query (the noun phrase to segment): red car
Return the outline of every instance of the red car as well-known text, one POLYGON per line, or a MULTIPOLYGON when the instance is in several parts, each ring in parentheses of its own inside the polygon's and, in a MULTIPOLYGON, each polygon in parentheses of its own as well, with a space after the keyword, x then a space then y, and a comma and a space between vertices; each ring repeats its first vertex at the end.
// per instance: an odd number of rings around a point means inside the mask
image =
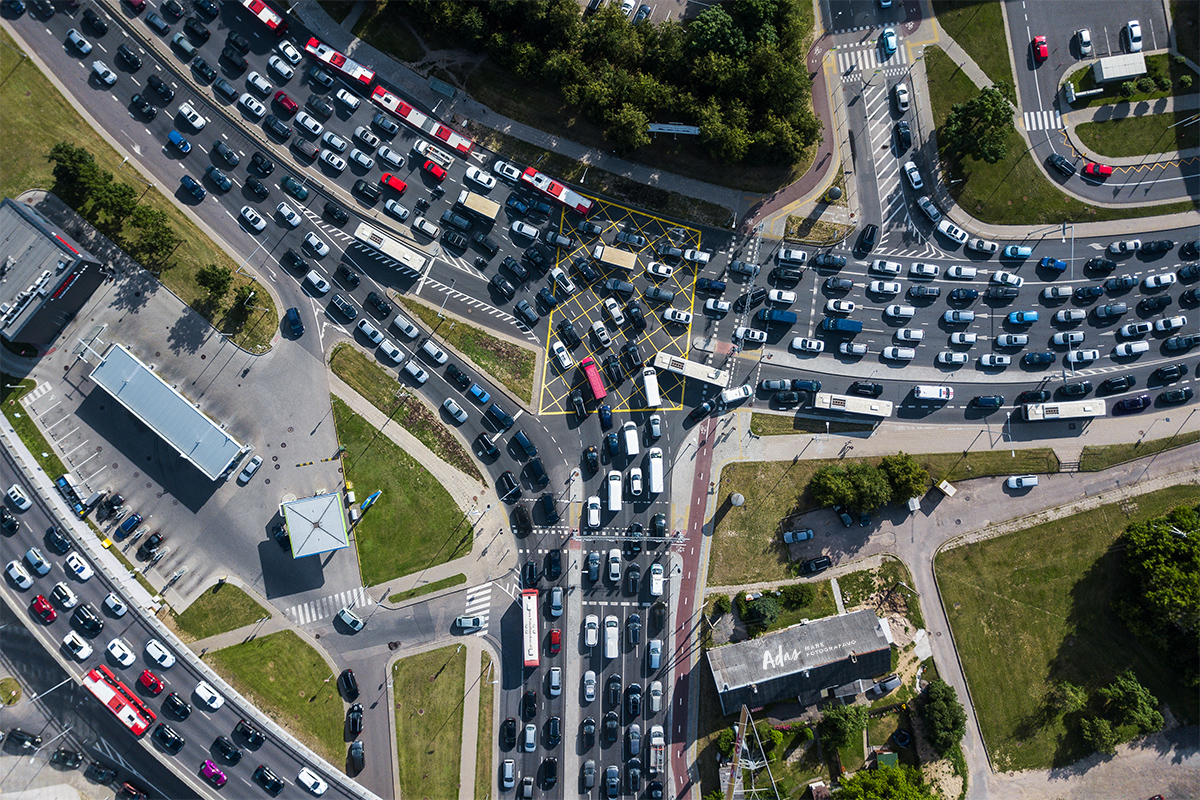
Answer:
POLYGON ((34 598, 32 606, 34 610, 44 623, 48 624, 54 622, 57 616, 56 611, 45 597, 39 594, 34 598))
POLYGON ((380 179, 381 184, 394 190, 398 193, 403 194, 407 188, 407 184, 391 173, 384 173, 380 179))
POLYGON ((144 670, 138 681, 153 695, 158 695, 164 688, 163 682, 149 670, 144 670))
POLYGON ((1100 178, 1107 178, 1113 174, 1113 167, 1092 162, 1088 162, 1083 171, 1084 175, 1100 178))
POLYGON ((125 2, 135 14, 139 13, 146 7, 146 0, 125 0, 125 2))
POLYGON ((431 160, 426 160, 422 166, 423 169, 439 181, 443 181, 447 176, 446 170, 431 160))
POLYGON ((275 94, 275 101, 286 111, 290 114, 295 113, 299 108, 298 104, 287 95, 285 91, 281 90, 275 94))
POLYGON ((550 632, 550 636, 549 651, 550 655, 558 655, 561 650, 561 629, 552 629, 550 632))
POLYGON ((1048 57, 1048 45, 1046 36, 1038 36, 1033 39, 1033 47, 1035 59, 1039 61, 1045 61, 1048 57))

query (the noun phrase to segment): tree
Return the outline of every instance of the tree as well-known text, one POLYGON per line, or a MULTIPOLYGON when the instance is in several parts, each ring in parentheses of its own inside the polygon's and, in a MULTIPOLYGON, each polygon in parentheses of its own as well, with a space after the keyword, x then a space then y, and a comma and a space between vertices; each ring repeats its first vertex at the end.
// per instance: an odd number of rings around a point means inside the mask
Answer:
POLYGON ((720 5, 710 7, 695 18, 688 27, 689 41, 689 48, 693 57, 698 57, 707 52, 717 52, 739 60, 746 52, 748 47, 744 34, 735 24, 733 18, 720 5))
MULTIPOLYGON (((59 141, 51 150, 48 156, 50 161, 54 162, 52 173, 55 179, 55 192, 66 202, 77 209, 85 204, 104 182, 104 174, 95 162, 94 156, 87 150, 64 141, 59 141)), ((109 173, 108 180, 112 179, 109 173)))
POLYGON ((1098 717, 1086 717, 1080 721, 1081 734, 1087 745, 1097 752, 1110 755, 1114 753, 1118 739, 1117 735, 1109 721, 1098 717))
POLYGON ((1157 88, 1154 78, 1148 75, 1144 75, 1137 79, 1137 87, 1140 92, 1146 94, 1153 93, 1157 88))
POLYGON ((1107 719, 1123 727, 1127 726, 1133 728, 1139 734, 1145 734, 1161 729, 1164 723, 1164 718, 1158 710, 1158 701, 1147 688, 1141 685, 1131 670, 1126 670, 1109 685, 1098 690, 1097 694, 1102 703, 1107 719))
POLYGON ((934 794, 932 788, 924 784, 920 772, 910 767, 903 766, 899 767, 881 766, 875 770, 863 770, 841 779, 840 786, 834 793, 835 800, 937 800, 938 795, 934 794))
POLYGON ((836 465, 830 465, 817 470, 810 481, 809 488, 814 498, 819 505, 848 505, 854 501, 855 497, 854 487, 844 469, 836 465))
POLYGON ((822 726, 822 736, 825 742, 832 748, 837 749, 850 743, 855 736, 861 736, 861 732, 867 726, 868 715, 866 707, 859 705, 835 705, 825 710, 822 726))
POLYGON ((719 595, 715 598, 714 605, 714 611, 718 614, 724 614, 729 613, 732 609, 732 601, 728 595, 719 595))
POLYGON ((207 290, 211 300, 218 301, 226 294, 233 282, 233 274, 228 268, 210 264, 197 272, 196 283, 207 290))
POLYGON ((929 482, 929 473, 911 456, 901 451, 894 455, 885 456, 881 461, 880 468, 887 476, 893 491, 893 497, 898 500, 905 500, 922 495, 927 489, 929 482))
POLYGON ((1193 641, 1200 630, 1200 517, 1192 508, 1184 506, 1175 509, 1168 515, 1128 526, 1122 538, 1124 546, 1122 568, 1133 584, 1131 594, 1133 601, 1123 604, 1119 610, 1126 623, 1138 633, 1163 649, 1167 646, 1171 637, 1182 633, 1193 641))
POLYGON ((1007 140, 1009 132, 1013 130, 1013 110, 1000 87, 988 86, 970 101, 953 105, 950 113, 939 134, 950 146, 962 153, 990 163, 996 163, 1007 156, 1007 140))
POLYGON ((941 755, 945 755, 959 742, 965 733, 966 714, 953 688, 943 681, 939 679, 930 683, 926 691, 926 696, 921 708, 921 713, 928 729, 930 742, 941 755))
POLYGON ((854 499, 850 505, 855 510, 861 512, 868 512, 882 507, 888 504, 892 498, 892 489, 884 472, 877 467, 869 464, 858 463, 850 465, 845 471, 854 489, 854 499))
POLYGON ((1060 681, 1053 686, 1050 695, 1051 703, 1066 714, 1080 711, 1086 706, 1088 698, 1087 690, 1082 687, 1066 681, 1060 681))
POLYGON ((780 612, 780 604, 774 597, 764 596, 745 604, 745 613, 742 620, 749 626, 761 630, 765 630, 778 619, 780 612))
POLYGON ((112 181, 100 187, 93 197, 94 210, 106 214, 115 225, 126 219, 136 207, 138 198, 136 190, 131 186, 127 184, 112 181))
POLYGON ((649 121, 645 113, 630 103, 625 103, 618 112, 614 114, 605 132, 606 137, 611 141, 619 152, 626 152, 648 144, 650 140, 648 129, 649 121))
POLYGON ((727 758, 732 756, 736 740, 736 737, 732 728, 726 727, 718 734, 717 743, 718 751, 727 758))
POLYGON ((1137 92, 1137 84, 1133 81, 1124 81, 1120 84, 1119 91, 1120 95, 1125 98, 1128 98, 1137 92))

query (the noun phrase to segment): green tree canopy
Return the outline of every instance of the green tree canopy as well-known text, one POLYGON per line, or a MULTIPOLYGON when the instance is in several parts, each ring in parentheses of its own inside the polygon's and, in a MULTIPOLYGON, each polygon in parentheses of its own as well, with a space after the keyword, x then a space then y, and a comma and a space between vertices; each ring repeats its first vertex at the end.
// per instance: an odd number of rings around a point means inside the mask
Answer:
POLYGON ((52 171, 55 181, 54 191, 67 203, 78 210, 104 186, 112 180, 112 175, 102 171, 96 163, 93 155, 86 149, 61 140, 50 151, 48 157, 54 164, 52 171))
POLYGON ((1134 729, 1137 734, 1145 734, 1161 729, 1164 723, 1164 718, 1158 710, 1159 702, 1148 689, 1140 684, 1131 670, 1127 670, 1116 678, 1112 683, 1097 692, 1104 709, 1105 717, 1117 725, 1134 729))
POLYGON ((892 500, 892 489, 885 473, 877 467, 863 463, 855 463, 846 468, 846 474, 854 490, 854 498, 850 505, 854 510, 861 512, 870 512, 886 505, 892 500))
POLYGON ((830 465, 821 468, 816 471, 811 479, 809 487, 816 502, 820 505, 849 505, 855 500, 855 489, 846 472, 842 467, 835 465, 830 465))
POLYGON ((723 6, 717 5, 710 7, 697 16, 689 26, 689 49, 695 57, 708 52, 718 53, 740 59, 748 51, 748 44, 743 33, 723 6))
POLYGON ((903 501, 924 494, 929 484, 929 473, 911 456, 901 451, 894 455, 885 456, 881 461, 880 468, 886 475, 893 491, 893 497, 898 501, 903 501))
POLYGON ((648 129, 649 121, 644 113, 636 106, 626 102, 613 117, 605 132, 607 137, 614 145, 617 150, 622 152, 632 150, 649 143, 650 139, 648 129))
POLYGON ((857 736, 861 736, 861 732, 867 726, 868 716, 866 707, 859 705, 835 705, 824 710, 824 717, 822 725, 822 739, 831 747, 836 749, 849 744, 857 736))
POLYGON ((219 300, 227 293, 233 281, 233 274, 228 268, 215 265, 208 265, 197 272, 196 283, 207 290, 212 300, 219 300))
POLYGON ((1091 748, 1097 752, 1110 755, 1114 753, 1119 740, 1117 734, 1108 720, 1098 717, 1085 717, 1080 722, 1080 729, 1083 739, 1091 748))
POLYGON ((881 766, 875 770, 862 770, 841 780, 840 786, 834 793, 835 800, 937 800, 938 796, 923 781, 919 772, 911 767, 903 766, 899 767, 881 766))
POLYGON ((1136 601, 1122 608, 1122 615, 1135 631, 1153 640, 1161 647, 1165 647, 1170 636, 1182 633, 1194 640, 1200 628, 1200 517, 1193 508, 1184 506, 1175 509, 1168 515, 1128 526, 1123 536, 1124 550, 1122 566, 1134 585, 1131 595, 1136 601))
POLYGON ((1004 95, 1003 87, 990 86, 982 89, 976 97, 965 103, 954 104, 948 117, 938 134, 951 146, 962 153, 990 163, 997 163, 1007 155, 1006 139, 1013 128, 1013 109, 1004 95))
POLYGON ((930 683, 926 690, 926 697, 921 706, 921 714, 927 726, 930 742, 940 754, 945 755, 960 741, 965 732, 966 714, 953 688, 943 681, 939 679, 930 683))

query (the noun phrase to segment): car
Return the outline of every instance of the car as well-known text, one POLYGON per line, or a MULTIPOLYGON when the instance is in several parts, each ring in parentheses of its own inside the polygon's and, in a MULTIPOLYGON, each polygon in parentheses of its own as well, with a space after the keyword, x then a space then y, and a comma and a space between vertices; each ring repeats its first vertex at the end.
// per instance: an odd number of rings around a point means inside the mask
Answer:
POLYGON ((1086 395, 1092 390, 1092 386, 1091 382, 1086 380, 1073 383, 1069 383, 1062 385, 1059 389, 1063 396, 1070 397, 1081 397, 1086 395))
POLYGON ((101 83, 107 86, 113 86, 117 80, 117 76, 103 61, 97 60, 92 62, 92 72, 101 83))
POLYGON ((256 232, 262 232, 266 226, 266 222, 253 206, 247 205, 242 207, 240 214, 247 224, 256 232))
POLYGON ((1069 299, 1073 294, 1069 286, 1049 286, 1042 290, 1042 299, 1049 301, 1055 301, 1069 299))
POLYGON ((822 341, 805 337, 794 337, 791 341, 790 346, 795 349, 803 353, 820 353, 824 351, 824 342, 822 341))
POLYGON ((121 666, 126 668, 133 665, 136 659, 130 646, 120 637, 112 639, 106 649, 109 655, 121 666))
POLYGON ((972 301, 978 298, 979 294, 978 290, 965 288, 960 287, 952 290, 948 296, 949 300, 955 302, 963 302, 972 301))
POLYGON ((1082 171, 1082 175, 1098 179, 1104 179, 1109 177, 1113 174, 1114 170, 1112 166, 1104 165, 1088 161, 1082 171))
POLYGON ((266 107, 257 99, 248 93, 243 93, 239 99, 238 103, 249 115, 256 119, 260 119, 266 114, 266 107))
POLYGON ((1137 412, 1143 410, 1152 404, 1152 400, 1148 394, 1144 394, 1139 396, 1127 398, 1117 401, 1114 405, 1114 413, 1128 413, 1137 412))
POLYGON ((1006 485, 1011 489, 1027 489, 1038 485, 1040 479, 1035 475, 1021 475, 1019 476, 1010 476, 1006 481, 1006 485))
POLYGON ((23 590, 31 588, 33 584, 32 579, 17 560, 13 560, 8 563, 5 569, 5 573, 10 580, 19 588, 23 590))
POLYGON ((1103 285, 1108 292, 1113 293, 1130 289, 1137 285, 1137 279, 1131 275, 1124 275, 1117 277, 1113 277, 1106 280, 1103 285))
POLYGON ((1166 288, 1176 284, 1177 278, 1174 273, 1168 272, 1159 274, 1150 275, 1143 279, 1143 288, 1150 290, 1166 288))
POLYGON ((1034 36, 1032 43, 1033 54, 1036 61, 1041 62, 1046 60, 1049 54, 1047 41, 1047 37, 1043 35, 1034 36))
POLYGON ((1133 19, 1127 22, 1125 29, 1127 45, 1130 53, 1142 51, 1143 46, 1143 39, 1139 20, 1133 19))
POLYGON ((1011 356, 988 353, 980 356, 979 362, 984 368, 1006 367, 1011 364, 1011 356))
POLYGON ((1103 393, 1113 393, 1125 391, 1131 388, 1135 383, 1135 379, 1130 375, 1123 375, 1107 379, 1100 384, 1099 391, 1103 393))
POLYGON ((67 32, 66 39, 81 55, 85 56, 91 53, 93 48, 91 44, 74 28, 70 28, 67 32))
POLYGON ((1120 335, 1126 338, 1136 338, 1141 337, 1150 332, 1154 327, 1153 323, 1145 321, 1126 324, 1119 329, 1120 335))
POLYGON ((898 110, 902 112, 908 111, 910 107, 910 93, 906 83, 902 81, 894 86, 894 94, 898 110))
POLYGON ((1144 254, 1156 254, 1169 252, 1176 246, 1173 240, 1162 239, 1164 240, 1153 240, 1145 242, 1141 249, 1144 254))
POLYGON ((908 161, 903 164, 902 169, 909 183, 913 190, 921 190, 923 187, 923 179, 914 161, 908 161))
POLYGON ((967 324, 975 320, 975 312, 968 310, 949 310, 943 313, 943 321, 948 324, 967 324))
POLYGON ((936 357, 937 362, 944 365, 955 366, 965 365, 968 359, 966 353, 947 351, 940 351, 936 357))
POLYGON ((1077 350, 1069 350, 1066 357, 1068 363, 1075 364, 1087 363, 1095 360, 1099 358, 1099 351, 1096 349, 1077 350))
POLYGON ((1194 394, 1193 390, 1189 387, 1184 387, 1168 390, 1163 392, 1158 395, 1158 401, 1163 404, 1178 404, 1187 402, 1191 400, 1194 394))
POLYGON ((885 359, 899 361, 911 361, 915 356, 915 351, 913 348, 894 346, 887 346, 880 352, 885 359))
POLYGON ((901 290, 900 282, 884 281, 875 280, 870 282, 867 288, 869 293, 879 295, 893 295, 898 294, 901 290))
POLYGON ((797 293, 790 291, 776 289, 768 290, 768 300, 773 303, 789 306, 793 304, 797 298, 797 293))
POLYGON ((315 253, 319 256, 324 256, 328 254, 330 250, 329 245, 321 239, 314 233, 310 231, 304 235, 304 243, 315 253))
POLYGON ((46 598, 42 594, 37 594, 32 603, 32 609, 44 624, 49 624, 55 621, 57 617, 57 612, 46 598))
POLYGON ((894 335, 897 341, 908 342, 918 342, 923 340, 924 336, 924 330, 920 329, 906 328, 901 328, 896 331, 894 335))
POLYGON ((1200 344, 1200 334, 1193 334, 1189 335, 1168 337, 1164 343, 1167 349, 1172 351, 1187 350, 1200 344))
POLYGON ((1187 317, 1182 315, 1178 315, 1171 317, 1157 320, 1154 324, 1155 331, 1162 332, 1169 332, 1177 330, 1181 328, 1187 324, 1187 317))
POLYGON ((892 28, 885 28, 880 37, 880 44, 885 55, 889 57, 897 52, 897 36, 895 32, 892 28))
POLYGON ((685 325, 690 324, 693 315, 689 312, 679 310, 672 308, 663 310, 662 315, 664 322, 676 323, 685 325))
POLYGON ((290 64, 295 65, 301 61, 301 55, 294 45, 290 41, 282 40, 275 46, 278 51, 290 64))
POLYGON ((1182 377, 1187 372, 1183 364, 1172 364, 1160 367, 1154 371, 1153 378, 1158 381, 1163 383, 1172 382, 1182 377))
POLYGON ((839 343, 839 352, 847 356, 858 357, 865 356, 869 351, 867 344, 846 342, 839 343))
POLYGON ((832 566, 832 559, 828 556, 820 556, 815 558, 803 561, 800 566, 800 571, 802 575, 809 575, 816 574, 825 570, 832 566))
POLYGON ((1140 249, 1142 244, 1140 239, 1130 239, 1113 242, 1109 245, 1108 250, 1114 254, 1127 254, 1136 252, 1140 249))
POLYGON ((937 223, 937 231, 958 244, 964 244, 968 238, 968 234, 963 230, 946 218, 937 223))
POLYGON ((825 291, 838 291, 843 292, 852 290, 855 284, 849 279, 838 277, 828 277, 823 284, 825 291))
POLYGON ((224 703, 224 698, 209 684, 206 681, 200 680, 195 688, 194 692, 197 698, 207 706, 210 710, 215 711, 222 707, 224 703))
POLYGON ((170 726, 165 723, 159 723, 153 732, 152 737, 163 749, 172 754, 177 754, 184 745, 185 741, 183 737, 170 726))
POLYGON ((1064 175, 1068 177, 1073 176, 1076 172, 1076 166, 1064 156, 1058 153, 1052 153, 1047 159, 1048 163, 1064 175))
MULTIPOLYGON (((279 794, 283 790, 285 783, 271 769, 264 765, 259 764, 255 769, 252 775, 253 780, 263 787, 265 791, 274 796, 279 794)), ((361 745, 361 742, 352 742, 351 749, 353 751, 355 745, 361 745)))
POLYGON ((139 679, 139 683, 148 691, 153 695, 157 695, 161 693, 164 688, 162 680, 147 669, 143 671, 139 679))

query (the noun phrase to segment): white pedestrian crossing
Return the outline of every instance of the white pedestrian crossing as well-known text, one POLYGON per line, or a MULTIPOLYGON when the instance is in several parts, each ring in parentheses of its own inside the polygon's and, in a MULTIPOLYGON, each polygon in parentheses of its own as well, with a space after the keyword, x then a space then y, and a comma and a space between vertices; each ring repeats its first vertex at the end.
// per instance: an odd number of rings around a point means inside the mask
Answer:
POLYGON ((880 62, 880 51, 877 47, 871 46, 856 50, 838 50, 836 54, 837 67, 840 74, 847 75, 854 66, 861 72, 872 71, 878 68, 884 68, 897 67, 908 63, 908 54, 906 49, 901 48, 894 54, 880 62))
POLYGON ((483 636, 487 631, 490 615, 492 581, 470 589, 466 592, 466 601, 463 616, 479 617, 483 620, 480 628, 471 635, 483 636))
POLYGON ((1054 109, 1050 111, 1030 112, 1024 112, 1024 126, 1027 131, 1046 130, 1060 129, 1063 127, 1060 113, 1054 109))
POLYGON ((353 608, 366 605, 370 601, 363 587, 324 597, 294 606, 283 611, 297 625, 306 625, 316 623, 332 617, 342 608, 346 606, 353 608))

